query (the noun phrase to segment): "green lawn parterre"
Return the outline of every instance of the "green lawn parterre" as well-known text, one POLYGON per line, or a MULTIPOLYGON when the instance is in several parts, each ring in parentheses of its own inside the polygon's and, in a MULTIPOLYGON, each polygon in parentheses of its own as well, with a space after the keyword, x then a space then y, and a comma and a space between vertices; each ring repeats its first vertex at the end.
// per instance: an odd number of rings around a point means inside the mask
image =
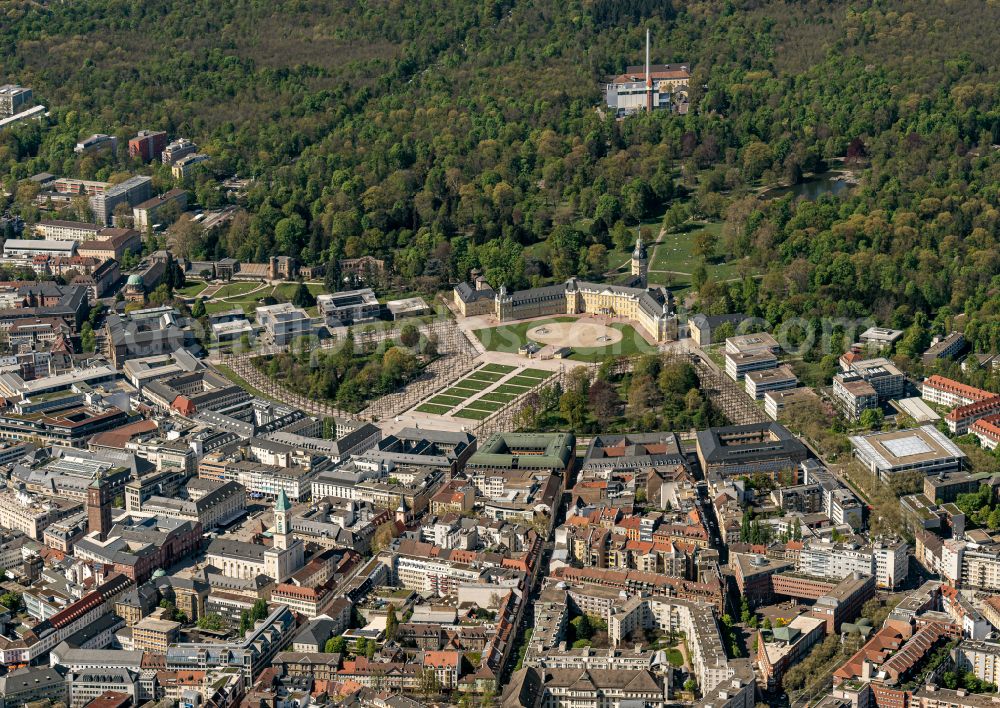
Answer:
POLYGON ((552 376, 552 372, 538 369, 525 369, 517 371, 518 367, 496 364, 488 364, 430 398, 427 402, 416 407, 415 411, 439 415, 450 414, 456 417, 477 420, 482 420, 505 407, 508 403, 548 378, 552 376), (494 385, 499 381, 504 381, 488 393, 481 392, 494 385))
POLYGON ((479 370, 468 375, 467 379, 494 383, 504 378, 508 374, 499 373, 495 373, 479 370))
MULTIPOLYGON (((488 350, 509 353, 517 353, 521 346, 528 341, 527 330, 543 324, 576 321, 577 317, 556 317, 546 320, 534 320, 514 323, 474 331, 475 335, 488 350)), ((618 342, 604 346, 588 348, 578 347, 572 349, 571 360, 590 362, 599 361, 610 355, 624 356, 643 353, 652 353, 656 351, 656 347, 650 344, 629 324, 621 322, 613 322, 609 326, 622 332, 622 339, 618 342)), ((530 378, 540 378, 541 370, 532 370, 533 375, 526 375, 530 378)), ((519 372, 514 378, 526 376, 525 372, 519 372)), ((551 372, 544 372, 548 377, 551 372)))
POLYGON ((242 308, 245 314, 252 315, 260 301, 210 301, 205 303, 206 313, 211 314, 232 310, 238 308, 242 308))
POLYGON ((489 363, 482 367, 480 371, 495 373, 506 374, 514 371, 517 367, 513 366, 493 363, 489 363))
POLYGON ((464 408, 452 414, 454 417, 471 419, 474 420, 483 420, 489 417, 494 412, 482 410, 477 410, 466 408, 464 408))
POLYGON ((503 382, 507 385, 524 386, 531 388, 542 382, 545 379, 528 377, 518 375, 503 382))
POLYGON ((494 412, 499 410, 507 404, 503 402, 489 401, 481 399, 478 399, 467 404, 464 408, 479 410, 484 410, 494 412))
POLYGON ((512 323, 491 328, 486 328, 474 331, 475 335, 488 350, 509 353, 517 353, 522 345, 528 341, 527 331, 537 326, 554 323, 576 321, 576 317, 563 316, 544 320, 532 320, 512 323))
POLYGON ((516 395, 511 393, 502 393, 498 391, 492 391, 483 395, 480 400, 495 401, 506 403, 516 398, 516 395))
MULTIPOLYGON (((272 296, 280 300, 291 300, 298 288, 298 283, 282 283, 274 287, 272 292, 272 296)), ((325 288, 322 284, 316 283, 307 283, 306 286, 310 293, 314 295, 322 294, 326 292, 325 288)))
POLYGON ((528 391, 530 387, 506 384, 502 384, 493 390, 498 393, 519 395, 528 391))
POLYGON ((254 281, 252 282, 233 282, 223 286, 218 290, 214 296, 217 299, 244 295, 260 287, 261 283, 254 281))
POLYGON ((445 395, 438 395, 431 398, 428 402, 432 404, 445 405, 452 407, 459 405, 466 399, 462 397, 458 397, 445 395))
POLYGON ((417 407, 415 410, 419 412, 440 415, 447 413, 453 406, 439 405, 430 403, 426 403, 417 407))
POLYGON ((207 283, 200 281, 190 281, 185 287, 175 290, 175 294, 184 297, 195 297, 207 288, 207 283))
POLYGON ((482 391, 490 386, 495 382, 468 378, 466 378, 456 382, 453 386, 453 388, 462 388, 477 391, 482 391))

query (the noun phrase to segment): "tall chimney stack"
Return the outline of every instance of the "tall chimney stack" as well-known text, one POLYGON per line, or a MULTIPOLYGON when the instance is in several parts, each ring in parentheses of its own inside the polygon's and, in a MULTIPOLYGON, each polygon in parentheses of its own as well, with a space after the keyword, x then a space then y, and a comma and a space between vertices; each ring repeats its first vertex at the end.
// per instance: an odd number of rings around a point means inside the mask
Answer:
POLYGON ((650 31, 647 27, 646 36, 645 72, 646 88, 646 95, 647 111, 651 112, 653 107, 652 102, 653 97, 652 92, 652 83, 650 69, 650 31))

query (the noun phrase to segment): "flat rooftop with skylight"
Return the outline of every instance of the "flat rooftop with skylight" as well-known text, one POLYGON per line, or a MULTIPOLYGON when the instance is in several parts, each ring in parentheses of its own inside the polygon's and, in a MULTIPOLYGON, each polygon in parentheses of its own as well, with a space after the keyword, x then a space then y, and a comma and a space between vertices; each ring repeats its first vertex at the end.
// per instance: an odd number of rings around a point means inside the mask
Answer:
POLYGON ((902 472, 917 471, 932 474, 961 470, 967 457, 955 444, 933 426, 926 425, 918 427, 896 431, 856 436, 850 438, 856 458, 882 480, 887 481, 893 476, 902 472))

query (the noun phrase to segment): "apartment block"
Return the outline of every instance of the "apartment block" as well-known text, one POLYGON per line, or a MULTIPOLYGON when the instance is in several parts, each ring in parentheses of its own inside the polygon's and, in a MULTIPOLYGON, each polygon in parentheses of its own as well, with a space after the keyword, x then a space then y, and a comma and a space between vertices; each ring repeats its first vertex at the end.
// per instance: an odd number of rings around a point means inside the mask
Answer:
POLYGON ((130 158, 142 160, 144 162, 151 162, 155 160, 160 160, 161 155, 167 144, 167 134, 163 131, 158 131, 140 130, 137 135, 129 140, 128 145, 129 154, 130 158))

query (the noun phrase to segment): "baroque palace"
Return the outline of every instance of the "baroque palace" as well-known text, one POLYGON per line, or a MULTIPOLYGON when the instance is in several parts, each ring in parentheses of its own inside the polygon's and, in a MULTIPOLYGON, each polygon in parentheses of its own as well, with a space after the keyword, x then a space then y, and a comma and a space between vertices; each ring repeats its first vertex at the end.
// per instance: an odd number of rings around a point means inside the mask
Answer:
POLYGON ((633 252, 631 262, 631 285, 625 286, 587 282, 572 278, 560 284, 509 292, 504 284, 496 291, 481 277, 475 277, 472 283, 460 283, 454 290, 454 302, 464 316, 493 315, 500 323, 552 315, 593 315, 625 318, 633 321, 655 342, 671 341, 677 338, 677 321, 672 294, 664 288, 647 288, 648 254, 640 237, 633 252))

